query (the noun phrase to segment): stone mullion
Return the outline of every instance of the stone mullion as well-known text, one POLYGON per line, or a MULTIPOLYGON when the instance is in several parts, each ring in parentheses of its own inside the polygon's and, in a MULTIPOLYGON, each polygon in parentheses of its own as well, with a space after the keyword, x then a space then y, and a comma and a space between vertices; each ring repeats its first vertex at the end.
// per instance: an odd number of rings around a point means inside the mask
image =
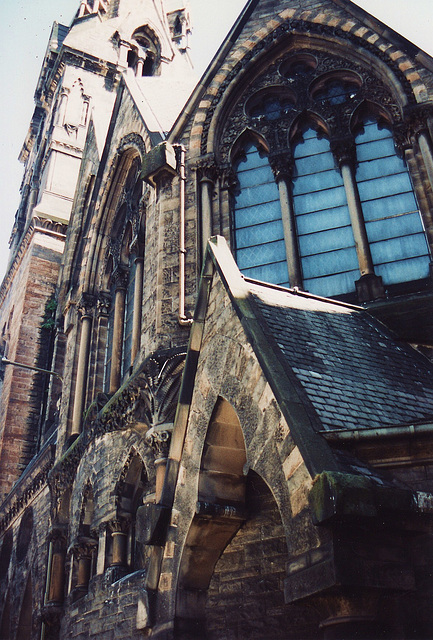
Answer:
POLYGON ((115 393, 120 386, 121 380, 124 324, 126 296, 127 282, 127 273, 122 269, 118 268, 113 275, 115 282, 115 286, 114 315, 111 360, 110 378, 109 393, 115 393))
POLYGON ((127 568, 127 547, 128 535, 130 527, 130 521, 123 518, 113 520, 108 523, 108 527, 111 534, 112 544, 112 550, 110 566, 113 567, 127 568))
POLYGON ((353 140, 331 141, 331 148, 340 169, 344 185, 356 250, 361 277, 356 283, 357 294, 360 302, 364 302, 385 296, 381 277, 375 274, 363 213, 362 206, 356 181, 356 147, 353 140))
POLYGON ((131 366, 133 366, 136 357, 140 350, 141 336, 142 310, 143 293, 144 273, 144 260, 142 256, 138 257, 135 257, 135 271, 134 294, 133 326, 132 333, 131 358, 131 366))
POLYGON ((155 475, 155 480, 156 484, 155 491, 155 501, 158 502, 161 498, 168 458, 173 428, 173 422, 159 425, 148 430, 145 437, 147 443, 151 449, 154 455, 155 475))
POLYGON ((303 284, 302 271, 297 234, 296 221, 292 195, 292 179, 294 163, 293 158, 288 154, 280 154, 269 158, 270 162, 275 178, 278 187, 279 193, 287 263, 290 286, 302 288, 303 284))
POLYGON ((92 332, 94 297, 89 295, 82 297, 81 303, 79 309, 81 313, 80 340, 76 379, 72 424, 71 437, 77 437, 81 432, 82 420, 85 404, 88 374, 90 351, 92 332))

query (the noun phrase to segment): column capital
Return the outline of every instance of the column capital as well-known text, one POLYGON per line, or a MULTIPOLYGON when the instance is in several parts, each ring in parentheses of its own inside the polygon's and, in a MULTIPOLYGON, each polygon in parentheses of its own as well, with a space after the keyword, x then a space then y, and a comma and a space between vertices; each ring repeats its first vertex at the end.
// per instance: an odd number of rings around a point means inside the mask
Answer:
POLYGON ((117 533, 127 534, 129 530, 131 525, 131 521, 126 518, 116 518, 111 520, 106 523, 107 529, 111 534, 117 533))
POLYGON ((206 181, 214 183, 216 182, 220 175, 220 167, 219 167, 214 154, 210 153, 200 157, 195 160, 191 168, 196 171, 198 178, 200 182, 206 182, 206 181))
POLYGON ((340 168, 343 164, 350 165, 355 168, 356 162, 356 147, 354 139, 351 137, 346 137, 344 138, 331 138, 330 143, 331 150, 337 163, 340 168))
POLYGON ((104 293, 99 293, 97 300, 97 310, 98 316, 108 316, 110 311, 111 305, 112 303, 110 294, 104 293))
POLYGON ((93 313, 93 309, 95 308, 96 302, 96 298, 93 294, 87 293, 82 293, 77 305, 77 308, 80 314, 82 319, 85 317, 92 317, 93 313))
POLYGON ((276 182, 278 182, 281 180, 291 180, 293 174, 294 164, 294 159, 289 149, 288 150, 275 152, 269 155, 269 163, 273 172, 276 182))
POLYGON ((116 292, 117 291, 122 289, 126 289, 128 280, 128 271, 125 267, 121 266, 117 266, 112 274, 112 280, 114 284, 116 292))

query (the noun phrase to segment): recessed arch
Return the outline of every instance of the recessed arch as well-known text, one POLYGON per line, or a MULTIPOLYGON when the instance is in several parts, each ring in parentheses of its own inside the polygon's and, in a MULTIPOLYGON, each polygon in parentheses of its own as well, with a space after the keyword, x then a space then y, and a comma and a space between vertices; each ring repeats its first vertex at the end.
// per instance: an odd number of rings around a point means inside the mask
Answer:
POLYGON ((233 406, 226 400, 220 397, 215 406, 207 430, 200 465, 196 514, 193 519, 185 542, 179 572, 176 609, 177 624, 180 634, 183 630, 201 633, 207 589, 217 561, 226 546, 245 520, 245 493, 246 479, 243 473, 246 457, 245 443, 239 419, 233 406))
POLYGON ((31 574, 29 574, 26 585, 21 605, 16 636, 17 640, 31 640, 32 636, 32 624, 33 602, 33 596, 32 579, 31 574))

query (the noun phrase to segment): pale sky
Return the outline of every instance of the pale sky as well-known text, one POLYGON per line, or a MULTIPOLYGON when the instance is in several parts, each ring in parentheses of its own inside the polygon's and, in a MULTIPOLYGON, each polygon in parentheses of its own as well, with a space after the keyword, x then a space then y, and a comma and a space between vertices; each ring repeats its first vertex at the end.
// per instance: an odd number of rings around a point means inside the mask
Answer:
MULTIPOLYGON (((12 2, 3 1, 0 10, 0 81, 2 88, 0 107, 0 279, 4 276, 8 256, 8 242, 16 210, 19 203, 19 191, 23 170, 17 158, 26 135, 34 107, 33 96, 52 24, 54 20, 69 25, 79 5, 79 0, 16 0, 12 2)), ((193 27, 192 48, 191 52, 198 74, 202 73, 219 45, 245 4, 245 0, 189 0, 193 27)), ((433 0, 359 0, 357 4, 406 37, 433 56, 433 0)))

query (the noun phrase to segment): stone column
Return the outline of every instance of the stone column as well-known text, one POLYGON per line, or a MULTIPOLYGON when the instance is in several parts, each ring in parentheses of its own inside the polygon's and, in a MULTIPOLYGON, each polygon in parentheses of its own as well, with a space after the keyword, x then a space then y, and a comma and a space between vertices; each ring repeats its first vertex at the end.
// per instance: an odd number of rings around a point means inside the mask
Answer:
POLYGON ((144 64, 145 60, 141 57, 139 57, 137 61, 136 70, 136 76, 138 77, 142 77, 143 73, 144 64))
POLYGON ((132 333, 131 360, 131 366, 132 366, 140 349, 141 337, 142 307, 143 288, 144 266, 144 260, 141 253, 140 258, 138 255, 135 259, 135 273, 134 296, 133 326, 132 333))
POLYGON ((45 599, 46 604, 54 603, 59 604, 63 602, 64 596, 65 569, 66 549, 66 537, 64 529, 53 529, 50 534, 49 561, 45 599))
POLYGON ((127 59, 128 53, 130 49, 130 45, 127 41, 121 40, 120 39, 119 46, 119 58, 118 63, 120 67, 127 68, 128 64, 127 59))
POLYGON ((127 566, 127 548, 128 534, 130 526, 130 522, 125 519, 121 518, 119 519, 111 520, 108 524, 112 540, 112 556, 110 566, 114 566, 126 568, 127 566))
POLYGON ((85 537, 79 539, 73 549, 74 560, 75 560, 77 566, 76 581, 73 591, 78 597, 87 593, 91 574, 93 555, 96 553, 97 541, 91 538, 83 538, 85 537))
POLYGON ((196 164, 198 180, 200 187, 200 210, 201 232, 201 261, 203 261, 208 240, 213 234, 213 199, 215 187, 215 183, 218 177, 219 172, 213 154, 211 154, 200 159, 196 164))
POLYGON ((95 302, 94 297, 88 294, 83 294, 79 307, 79 311, 81 315, 80 342, 77 368, 73 414, 72 423, 71 437, 75 437, 79 435, 81 431, 83 413, 85 404, 88 372, 89 358, 91 341, 92 319, 93 306, 95 302))
POLYGON ((115 284, 114 319, 113 323, 112 346, 111 359, 110 380, 109 393, 115 393, 120 386, 121 380, 123 340, 125 307, 127 283, 127 274, 125 270, 121 268, 117 268, 113 275, 115 284))
POLYGON ((287 154, 278 154, 269 158, 279 191, 283 227, 286 252, 286 256, 290 286, 302 288, 303 284, 302 279, 302 273, 297 234, 295 214, 293 204, 291 188, 291 183, 293 171, 293 159, 287 154))
POLYGON ((162 492, 164 481, 173 427, 173 423, 165 423, 149 429, 145 437, 147 443, 154 453, 155 457, 154 461, 156 478, 155 498, 156 504, 160 500, 162 492))
POLYGON ((361 277, 356 283, 356 287, 360 303, 379 298, 384 297, 384 290, 381 277, 375 275, 373 263, 363 215, 362 206, 356 181, 355 173, 356 159, 356 148, 353 140, 335 140, 330 142, 332 151, 340 169, 345 189, 349 212, 361 277))

